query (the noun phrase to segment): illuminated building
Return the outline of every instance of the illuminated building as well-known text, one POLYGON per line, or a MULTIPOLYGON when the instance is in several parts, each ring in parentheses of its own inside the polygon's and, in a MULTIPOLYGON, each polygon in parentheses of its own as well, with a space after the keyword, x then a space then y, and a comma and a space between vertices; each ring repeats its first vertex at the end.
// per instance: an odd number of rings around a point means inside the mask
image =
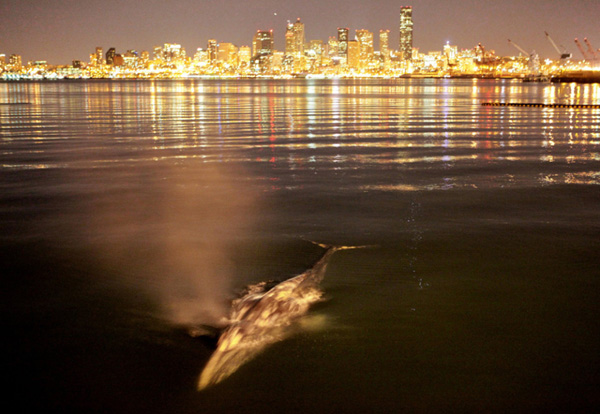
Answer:
POLYGON ((145 50, 141 52, 141 62, 144 66, 145 65, 148 63, 149 59, 149 52, 145 50))
POLYGON ((262 55, 269 55, 273 53, 273 30, 258 30, 254 36, 253 41, 253 56, 262 55))
POLYGON ((6 55, 4 54, 0 54, 0 68, 4 68, 4 67, 6 63, 5 59, 6 57, 6 55))
POLYGON ((302 55, 304 52, 305 37, 304 28, 304 23, 301 22, 299 17, 293 25, 293 27, 295 50, 296 53, 302 55))
POLYGON ((286 26, 285 41, 285 56, 287 57, 286 62, 291 62, 293 67, 294 61, 300 59, 304 54, 305 35, 304 34, 304 25, 298 17, 296 22, 292 24, 289 20, 286 26))
POLYGON ((314 52, 319 56, 323 54, 323 41, 321 40, 311 40, 310 43, 310 50, 314 52))
POLYGON ((347 66, 351 68, 358 68, 360 61, 360 46, 358 41, 347 41, 347 66))
POLYGON ((311 62, 311 66, 313 70, 320 66, 322 62, 323 56, 323 40, 310 40, 310 49, 306 52, 311 62))
POLYGON ((109 49, 106 54, 106 64, 108 65, 112 65, 114 64, 114 60, 116 55, 116 51, 114 47, 113 47, 109 49))
POLYGON ((258 30, 253 38, 253 56, 250 62, 250 67, 254 72, 264 74, 270 72, 272 67, 273 59, 272 60, 274 50, 273 45, 273 30, 258 30))
POLYGON ((400 14, 400 44, 399 50, 404 60, 412 60, 413 36, 412 6, 402 6, 400 14))
POLYGON ((105 64, 104 56, 102 47, 96 47, 95 50, 96 60, 96 64, 99 65, 105 64))
POLYGON ((285 41, 285 54, 288 56, 293 56, 295 53, 295 41, 294 26, 289 20, 286 26, 285 41))
POLYGON ((338 28, 338 54, 341 59, 343 63, 347 62, 348 56, 348 38, 349 28, 338 28))
POLYGON ((218 55, 219 45, 215 39, 209 39, 207 45, 208 59, 211 63, 215 62, 218 58, 218 55))
POLYGON ((330 36, 328 40, 328 42, 327 46, 328 46, 327 51, 328 57, 333 58, 338 56, 339 52, 339 44, 337 38, 330 36))
POLYGON ((163 58, 162 51, 162 47, 159 46, 155 46, 153 52, 154 60, 158 62, 162 62, 163 58))
POLYGON ((280 72, 284 59, 284 53, 279 51, 275 51, 270 55, 271 59, 270 64, 272 72, 280 72))
POLYGON ((250 62, 251 56, 251 50, 249 46, 241 46, 239 49, 238 53, 238 57, 240 64, 244 63, 248 64, 250 62))
POLYGON ((112 65, 116 67, 124 66, 125 62, 124 57, 120 54, 115 54, 114 58, 113 59, 112 65))
POLYGON ((237 54, 238 48, 231 43, 220 43, 218 46, 218 60, 230 64, 235 64, 237 59, 237 54))
POLYGON ((173 44, 165 43, 162 50, 162 59, 166 62, 177 62, 180 58, 184 57, 185 53, 180 44, 173 44))
POLYGON ((138 63, 138 52, 134 50, 129 50, 123 55, 124 65, 125 67, 129 68, 133 68, 137 67, 138 63))
POLYGON ((356 38, 358 42, 359 52, 359 68, 366 68, 373 55, 374 51, 373 40, 373 33, 364 29, 356 30, 356 38))
POLYGON ((385 30, 381 29, 379 35, 379 46, 381 55, 385 61, 389 60, 390 55, 389 48, 389 30, 385 30))
POLYGON ((194 56, 194 62, 199 66, 200 66, 204 67, 209 65, 208 51, 201 48, 198 48, 194 56))
POLYGON ((443 49, 443 54, 445 55, 446 59, 446 63, 448 66, 452 66, 456 65, 457 61, 458 54, 458 50, 457 46, 450 45, 448 41, 443 49))

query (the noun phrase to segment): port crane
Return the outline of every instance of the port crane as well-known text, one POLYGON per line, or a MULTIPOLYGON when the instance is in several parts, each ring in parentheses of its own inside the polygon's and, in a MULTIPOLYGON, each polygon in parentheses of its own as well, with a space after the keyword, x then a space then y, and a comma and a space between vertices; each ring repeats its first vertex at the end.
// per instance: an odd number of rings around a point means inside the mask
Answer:
POLYGON ((586 45, 587 45, 589 54, 594 58, 592 59, 597 59, 599 58, 598 54, 594 50, 591 44, 587 38, 587 37, 583 39, 586 45))
POLYGON ((525 55, 529 57, 528 67, 530 74, 535 75, 540 75, 540 63, 539 56, 534 50, 530 54, 517 44, 512 41, 508 38, 508 42, 525 55))
POLYGON ((486 51, 484 47, 481 43, 478 43, 478 44, 475 49, 479 49, 481 52, 481 57, 477 60, 482 64, 489 64, 495 61, 495 58, 492 56, 486 56, 486 51))
POLYGON ((581 44, 577 37, 574 40, 579 50, 583 56, 585 60, 590 60, 590 58, 588 54, 581 44))
POLYGON ((572 54, 568 52, 565 47, 561 45, 560 50, 558 46, 550 36, 548 32, 545 32, 546 37, 560 56, 561 61, 569 60, 572 56, 572 54))
POLYGON ((584 38, 584 41, 587 47, 587 51, 578 39, 579 38, 575 38, 575 42, 577 46, 584 58, 586 60, 594 67, 600 67, 600 50, 594 51, 593 47, 587 38, 584 38))

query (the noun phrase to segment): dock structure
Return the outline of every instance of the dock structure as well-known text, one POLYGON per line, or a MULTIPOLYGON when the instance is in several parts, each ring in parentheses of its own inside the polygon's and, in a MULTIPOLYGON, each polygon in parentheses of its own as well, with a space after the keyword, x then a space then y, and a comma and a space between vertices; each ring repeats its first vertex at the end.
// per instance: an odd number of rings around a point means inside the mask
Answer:
POLYGON ((588 109, 600 109, 600 104, 555 104, 533 103, 523 103, 501 102, 483 102, 481 106, 500 106, 507 107, 505 106, 516 107, 531 107, 554 108, 565 108, 588 109))

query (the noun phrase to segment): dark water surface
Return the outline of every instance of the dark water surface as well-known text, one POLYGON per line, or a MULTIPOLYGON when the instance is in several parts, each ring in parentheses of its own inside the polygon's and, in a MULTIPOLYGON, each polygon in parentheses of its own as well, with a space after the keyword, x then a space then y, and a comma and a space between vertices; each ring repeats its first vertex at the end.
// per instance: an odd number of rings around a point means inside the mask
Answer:
POLYGON ((538 84, 505 80, 396 80, 255 80, 119 81, 0 83, 0 262, 5 352, 3 356, 6 401, 26 410, 129 413, 334 412, 595 412, 600 408, 600 109, 482 107, 488 101, 600 104, 600 85, 538 84), (323 283, 327 299, 314 307, 293 337, 269 347, 222 383, 201 392, 196 391, 197 378, 212 352, 209 341, 187 335, 188 325, 214 324, 227 314, 228 302, 245 285, 263 280, 283 280, 307 269, 322 253, 310 240, 341 245, 375 245, 369 249, 338 251, 332 258, 323 283))

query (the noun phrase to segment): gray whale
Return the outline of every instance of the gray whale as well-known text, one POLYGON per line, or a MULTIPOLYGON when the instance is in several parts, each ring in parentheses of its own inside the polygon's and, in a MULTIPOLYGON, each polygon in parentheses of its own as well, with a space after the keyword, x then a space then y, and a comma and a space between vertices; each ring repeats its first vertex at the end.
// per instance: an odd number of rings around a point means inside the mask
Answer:
POLYGON ((352 249, 365 246, 333 246, 318 244, 325 249, 319 260, 309 269, 270 288, 265 282, 249 287, 247 294, 233 301, 228 324, 220 334, 215 351, 201 373, 198 383, 198 390, 202 390, 227 378, 243 364, 252 358, 267 346, 285 338, 291 333, 291 325, 307 312, 311 305, 321 300, 323 293, 320 289, 319 285, 323 278, 330 258, 337 250, 352 249))

